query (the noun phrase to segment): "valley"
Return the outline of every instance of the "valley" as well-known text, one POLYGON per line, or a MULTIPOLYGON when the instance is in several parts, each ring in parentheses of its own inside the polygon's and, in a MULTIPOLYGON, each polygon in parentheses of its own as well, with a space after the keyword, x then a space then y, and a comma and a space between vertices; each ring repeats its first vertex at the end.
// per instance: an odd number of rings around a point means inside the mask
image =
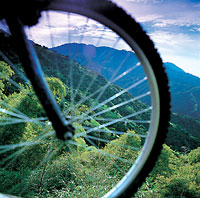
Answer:
MULTIPOLYGON (((10 106, 9 111, 15 111, 34 119, 29 122, 20 122, 14 119, 15 125, 5 125, 5 122, 10 120, 9 116, 2 117, 2 111, 0 115, 1 126, 0 130, 1 138, 1 145, 11 144, 16 145, 25 145, 25 147, 15 147, 7 152, 3 150, 1 155, 2 161, 0 165, 0 180, 2 184, 0 192, 9 193, 10 188, 15 196, 21 193, 27 197, 61 197, 66 196, 77 197, 100 197, 104 190, 111 188, 113 184, 121 179, 123 171, 127 171, 130 165, 138 155, 143 144, 150 118, 149 97, 146 83, 141 82, 136 90, 131 89, 132 85, 142 79, 144 74, 138 66, 134 54, 105 47, 98 48, 81 44, 68 44, 51 49, 35 44, 33 44, 38 55, 44 73, 57 102, 67 118, 74 119, 74 125, 76 129, 76 137, 68 144, 64 144, 57 140, 51 126, 47 121, 43 110, 30 84, 10 67, 1 56, 0 59, 0 73, 8 76, 4 79, 0 78, 0 93, 1 101, 0 105, 5 108, 6 104, 10 106), (124 79, 115 74, 116 69, 122 73, 127 71, 126 64, 134 69, 135 74, 127 75, 129 79, 124 79), (16 82, 20 86, 13 86, 7 78, 16 82), (96 152, 98 147, 101 152, 96 152), (41 121, 36 119, 40 117, 41 121), (108 83, 109 78, 111 83, 108 83)), ((169 131, 160 156, 154 168, 135 197, 175 197, 181 193, 184 197, 199 197, 199 193, 200 143, 199 128, 200 128, 198 99, 199 95, 198 78, 189 75, 171 63, 165 63, 166 68, 172 93, 172 110, 169 131)), ((23 75, 23 69, 12 45, 12 38, 6 37, 0 33, 0 48, 23 75)))

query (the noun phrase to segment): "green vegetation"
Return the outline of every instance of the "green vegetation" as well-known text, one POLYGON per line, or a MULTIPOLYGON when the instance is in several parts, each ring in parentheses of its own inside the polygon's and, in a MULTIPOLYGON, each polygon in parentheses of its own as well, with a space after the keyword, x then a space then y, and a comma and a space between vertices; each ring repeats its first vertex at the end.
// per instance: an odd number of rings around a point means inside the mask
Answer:
MULTIPOLYGON (((169 83, 172 100, 172 111, 179 114, 189 116, 195 119, 200 119, 200 78, 194 76, 185 72, 172 63, 163 63, 169 78, 169 83)), ((125 61, 122 70, 127 68, 125 67, 137 63, 137 59, 134 53, 131 53, 127 51, 114 49, 107 47, 96 47, 92 45, 81 44, 77 43, 68 43, 53 48, 51 49, 63 55, 68 55, 71 59, 75 60, 84 66, 88 66, 88 59, 85 58, 85 52, 95 52, 96 56, 93 57, 89 60, 90 64, 94 65, 95 71, 101 69, 102 58, 103 60, 107 53, 107 55, 105 63, 105 67, 103 67, 101 73, 105 78, 109 79, 120 63, 125 61)), ((126 79, 117 82, 118 85, 123 88, 127 86, 130 82, 142 75, 142 71, 140 69, 136 69, 135 72, 130 75, 128 75, 126 79)), ((138 95, 141 89, 146 87, 141 86, 140 89, 134 90, 129 91, 134 95, 138 95)))
POLYGON ((0 73, 1 71, 0 75, 1 73, 0 78, 0 99, 4 99, 6 95, 4 94, 6 90, 6 88, 10 85, 8 80, 6 79, 9 79, 14 73, 14 72, 6 62, 2 61, 0 61, 0 73))
MULTIPOLYGON (((5 76, 0 78, 0 107, 19 114, 23 119, 16 118, 12 115, 0 112, 0 145, 2 145, 0 152, 0 192, 29 197, 71 197, 75 198, 86 197, 100 197, 122 178, 124 172, 130 168, 130 162, 133 163, 137 157, 143 144, 144 140, 142 135, 146 134, 147 126, 129 122, 114 123, 102 128, 103 134, 99 130, 93 131, 86 136, 86 131, 106 123, 105 118, 118 119, 147 107, 145 104, 137 100, 111 111, 106 111, 113 105, 127 101, 134 98, 131 94, 126 93, 105 104, 102 104, 99 109, 91 108, 124 89, 111 83, 104 91, 99 100, 94 100, 99 94, 94 94, 91 98, 86 97, 105 87, 107 82, 105 78, 83 67, 69 58, 58 54, 40 46, 36 46, 47 81, 63 113, 68 117, 79 116, 80 119, 75 120, 73 124, 75 128, 75 138, 67 143, 62 142, 57 139, 51 125, 48 121, 44 111, 33 91, 30 85, 21 80, 18 74, 11 69, 5 61, 0 61, 0 73, 5 76), (6 75, 8 79, 12 78, 20 84, 20 87, 14 87, 5 77, 6 75), (71 79, 80 79, 84 76, 83 83, 79 84, 78 81, 73 80, 73 87, 71 79), (125 132, 124 134, 114 134, 110 131, 125 132), (76 106, 81 100, 81 98, 88 98, 77 106, 76 106), (2 147, 13 143, 12 147, 2 147), (95 119, 91 115, 98 114, 95 119), (105 111, 104 115, 99 113, 105 111), (86 116, 88 119, 81 119, 86 116), (90 86, 92 80, 94 83, 90 86), (92 140, 89 136, 93 136, 92 140), (7 124, 11 121, 12 124, 7 124)), ((143 185, 139 190, 135 197, 167 197, 198 198, 200 195, 200 143, 198 137, 193 135, 180 121, 184 118, 173 117, 177 122, 171 122, 168 138, 156 165, 143 185)), ((20 64, 16 55, 11 47, 1 46, 9 56, 12 62, 20 68, 20 64)), ((148 112, 133 118, 137 120, 148 120, 150 115, 148 112)), ((198 130, 194 126, 193 130, 198 130)), ((196 123, 196 127, 200 126, 196 123)))
POLYGON ((200 195, 200 171, 199 173, 200 167, 200 148, 192 150, 190 153, 186 154, 176 153, 171 149, 167 146, 165 144, 162 152, 156 165, 150 175, 145 182, 138 192, 136 196, 137 197, 159 198, 164 197, 173 198, 177 197, 184 198, 198 198, 200 195))

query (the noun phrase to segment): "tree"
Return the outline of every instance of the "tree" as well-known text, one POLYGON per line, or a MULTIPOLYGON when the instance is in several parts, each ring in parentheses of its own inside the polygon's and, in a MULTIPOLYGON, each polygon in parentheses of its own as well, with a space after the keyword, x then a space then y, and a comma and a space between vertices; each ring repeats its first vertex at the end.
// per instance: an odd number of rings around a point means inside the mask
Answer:
POLYGON ((60 104, 62 100, 66 97, 66 88, 62 82, 62 81, 55 77, 47 77, 46 79, 51 90, 53 94, 56 98, 57 102, 60 104))
POLYGON ((6 62, 2 61, 0 61, 0 99, 4 99, 5 97, 4 91, 6 83, 8 85, 9 83, 10 85, 9 80, 14 74, 14 72, 11 68, 6 62))

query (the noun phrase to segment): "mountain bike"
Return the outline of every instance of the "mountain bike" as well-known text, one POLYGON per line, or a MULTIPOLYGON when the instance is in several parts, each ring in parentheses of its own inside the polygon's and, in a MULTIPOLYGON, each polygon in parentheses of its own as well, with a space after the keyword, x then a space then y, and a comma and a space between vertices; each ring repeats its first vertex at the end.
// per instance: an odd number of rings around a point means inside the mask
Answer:
POLYGON ((0 143, 1 173, 3 184, 0 190, 2 198, 8 194, 25 197, 105 197, 112 198, 133 196, 153 168, 162 148, 167 133, 170 111, 170 97, 167 76, 162 65, 162 61, 152 42, 139 24, 122 9, 110 1, 104 0, 99 1, 89 0, 37 0, 15 2, 7 1, 1 12, 1 18, 5 19, 11 35, 4 33, 1 43, 0 90, 0 129, 1 139, 0 143), (48 48, 42 45, 44 40, 49 44, 48 48), (42 35, 38 36, 38 32, 46 34, 41 41, 42 35), (65 48, 56 48, 62 44, 66 44, 65 48), (57 31, 63 28, 62 35, 57 31))

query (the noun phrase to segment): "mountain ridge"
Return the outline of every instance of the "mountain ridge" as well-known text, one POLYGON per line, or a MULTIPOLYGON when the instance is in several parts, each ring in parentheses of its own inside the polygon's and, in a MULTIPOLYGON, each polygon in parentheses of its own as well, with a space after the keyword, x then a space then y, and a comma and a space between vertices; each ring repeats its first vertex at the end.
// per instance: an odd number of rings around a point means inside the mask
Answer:
MULTIPOLYGON (((172 97, 172 111, 179 114, 189 116, 196 119, 200 119, 200 78, 191 74, 187 73, 183 70, 174 64, 167 61, 164 65, 169 78, 169 82, 170 90, 172 97)), ((112 68, 110 71, 106 70, 101 71, 103 76, 106 78, 110 78, 112 73, 114 72, 117 66, 115 65, 122 63, 126 56, 129 56, 125 62, 124 67, 126 63, 127 64, 136 64, 135 54, 129 51, 113 49, 113 48, 103 46, 101 47, 96 47, 93 45, 80 44, 75 43, 65 44, 50 49, 64 55, 66 55, 80 63, 82 65, 87 66, 92 63, 94 68, 98 71, 100 59, 99 59, 94 56, 103 57, 106 53, 106 59, 104 62, 112 68), (86 59, 90 60, 88 63, 86 59), (77 52, 79 53, 77 56, 77 52)), ((140 75, 139 69, 136 73, 136 76, 140 75)), ((125 84, 129 81, 125 82, 121 82, 121 84, 125 84)), ((139 93, 133 93, 133 95, 137 95, 139 93)))
MULTIPOLYGON (((192 121, 182 117, 178 116, 174 117, 175 118, 171 122, 168 135, 166 142, 173 149, 178 151, 182 151, 182 146, 186 147, 190 150, 198 147, 200 143, 198 130, 200 126, 200 122, 192 119, 192 121), (193 126, 190 126, 191 121, 193 126)), ((62 71, 66 70, 66 64, 75 64, 74 70, 79 71, 74 73, 73 79, 80 78, 78 73, 82 71, 87 71, 80 64, 72 60, 68 57, 61 55, 56 52, 54 52, 43 46, 43 47, 35 43, 35 48, 38 54, 43 68, 45 73, 48 72, 48 76, 52 77, 56 77, 56 70, 55 72, 56 65, 59 65, 62 75, 62 71)), ((13 63, 20 67, 20 63, 18 58, 14 50, 13 45, 12 39, 0 34, 0 48, 13 63)), ((98 83, 93 87, 98 90, 103 84, 104 78, 97 80, 98 83)), ((114 95, 116 85, 111 87, 113 88, 109 90, 114 93, 108 93, 108 94, 114 95)), ((67 83, 66 79, 67 78, 61 75, 60 78, 65 83, 67 83)), ((129 111, 129 108, 125 109, 123 107, 122 111, 129 111)), ((124 99, 124 101, 127 101, 128 94, 124 99)), ((91 75, 95 75, 94 71, 91 75)), ((118 115, 114 113, 113 116, 118 115)), ((84 83, 86 87, 88 85, 84 83)), ((79 97, 79 94, 76 95, 79 97)), ((91 103, 90 101, 87 102, 91 103)), ((142 105, 142 103, 139 104, 142 105)), ((1 56, 0 59, 1 61, 1 56)))
MULTIPOLYGON (((175 115, 177 114, 172 113, 172 120, 170 121, 170 125, 168 134, 166 140, 166 144, 170 146, 172 148, 177 151, 182 151, 182 145, 190 150, 191 150, 198 147, 200 144, 200 134, 198 133, 198 129, 200 126, 200 122, 191 118, 189 118, 185 116, 175 115), (189 123, 192 122, 192 127, 190 127, 188 123, 189 123)), ((45 70, 46 66, 45 62, 48 61, 49 66, 53 64, 49 62, 49 58, 47 57, 55 56, 55 54, 52 55, 48 49, 41 48, 39 45, 36 49, 36 50, 40 56, 41 63, 44 67, 45 70), (45 53, 45 56, 41 55, 45 53)), ((60 57, 60 54, 58 54, 60 58, 62 58, 66 59, 68 57, 60 57)), ((75 64, 79 64, 80 63, 74 62, 75 64)), ((125 111, 124 107, 122 111, 125 111)), ((51 74, 55 75, 54 72, 51 74)), ((124 100, 127 100, 127 96, 126 99, 124 100)))

